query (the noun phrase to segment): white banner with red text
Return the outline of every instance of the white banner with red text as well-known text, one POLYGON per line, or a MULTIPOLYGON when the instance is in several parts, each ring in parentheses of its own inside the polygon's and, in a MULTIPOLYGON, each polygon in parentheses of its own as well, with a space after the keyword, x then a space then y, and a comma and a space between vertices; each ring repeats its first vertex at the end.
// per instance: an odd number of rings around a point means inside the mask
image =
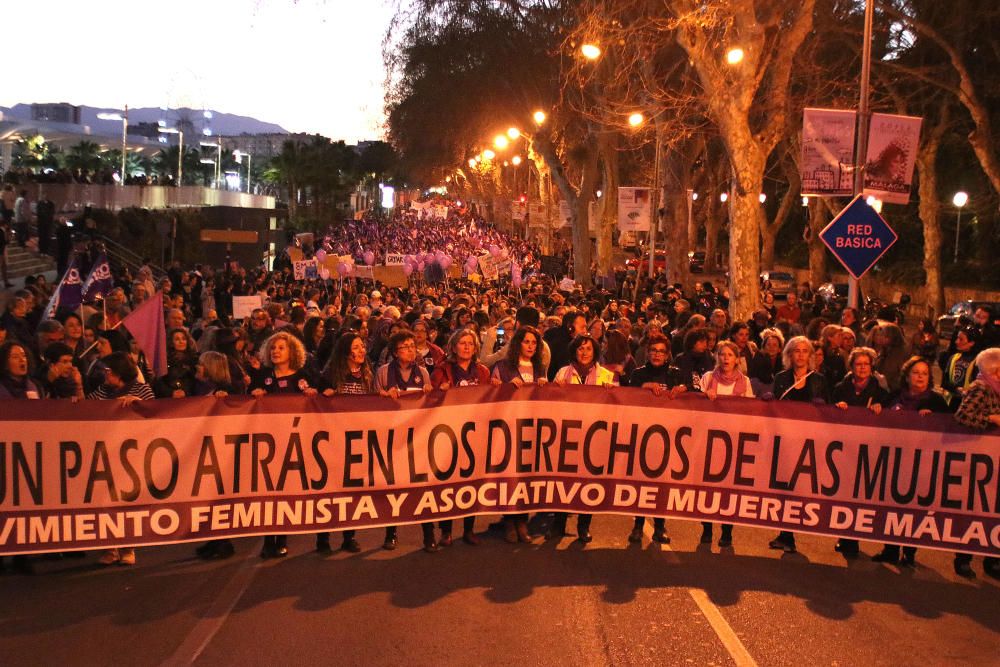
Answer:
POLYGON ((280 396, 174 399, 119 406, 117 402, 7 401, 0 420, 0 554, 151 545, 227 537, 360 529, 474 515, 538 511, 605 513, 711 521, 983 554, 1000 555, 1000 435, 963 429, 946 416, 886 412, 878 416, 864 410, 729 398, 712 402, 697 394, 670 400, 639 389, 547 386, 516 389, 507 387, 463 388, 404 398, 280 396))

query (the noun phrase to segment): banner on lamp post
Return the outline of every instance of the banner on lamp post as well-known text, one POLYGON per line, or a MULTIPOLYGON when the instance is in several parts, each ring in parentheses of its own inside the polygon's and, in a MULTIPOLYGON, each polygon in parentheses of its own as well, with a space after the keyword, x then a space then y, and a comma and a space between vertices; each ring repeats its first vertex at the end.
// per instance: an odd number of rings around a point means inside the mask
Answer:
POLYGON ((874 196, 885 203, 896 204, 907 204, 909 200, 922 119, 914 117, 876 113, 872 114, 864 175, 864 194, 874 196))
POLYGON ((803 113, 802 152, 800 168, 802 196, 850 196, 853 192, 853 158, 855 147, 856 125, 856 112, 851 110, 805 108, 803 113))
POLYGON ((651 211, 650 187, 618 187, 618 224, 619 230, 632 232, 641 231, 646 232, 650 231, 651 211))

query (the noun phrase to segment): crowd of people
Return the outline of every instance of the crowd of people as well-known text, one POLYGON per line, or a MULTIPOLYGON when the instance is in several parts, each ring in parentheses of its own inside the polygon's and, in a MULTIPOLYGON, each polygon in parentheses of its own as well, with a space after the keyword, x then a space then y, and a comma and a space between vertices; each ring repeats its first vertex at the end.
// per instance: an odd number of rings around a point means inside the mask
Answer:
MULTIPOLYGON (((115 270, 115 286, 102 302, 44 320, 42 312, 54 287, 40 277, 26 278, 24 287, 9 294, 0 321, 0 399, 116 400, 121 403, 189 397, 296 393, 310 395, 431 393, 489 384, 584 385, 642 388, 667 402, 683 393, 700 392, 712 401, 722 396, 864 408, 873 412, 953 413, 959 423, 982 430, 1000 427, 1000 352, 995 314, 982 308, 948 340, 939 341, 930 322, 908 341, 897 324, 877 318, 863 322, 852 308, 836 314, 814 307, 807 292, 792 292, 780 307, 769 294, 748 321, 733 321, 725 308, 726 296, 705 283, 692 292, 660 280, 644 286, 635 302, 625 279, 585 292, 542 272, 539 247, 508 235, 472 215, 453 212, 447 222, 406 214, 387 222, 350 221, 333 228, 307 250, 352 255, 362 264, 366 254, 414 254, 443 250, 460 261, 497 246, 520 267, 523 281, 454 279, 446 283, 413 276, 406 287, 384 287, 365 280, 294 279, 291 266, 247 268, 229 262, 224 268, 171 266, 159 279, 152 268, 115 270), (168 351, 168 372, 155 378, 142 350, 117 326, 128 313, 157 292, 163 292, 168 351), (263 305, 242 321, 232 318, 232 295, 261 295, 263 305)), ((432 553, 453 542, 452 521, 423 524, 423 549, 432 553)), ((527 514, 504 515, 500 527, 507 542, 532 542, 527 514)), ((915 566, 915 549, 886 545, 873 560, 915 566)), ((266 536, 260 556, 273 559, 289 553, 285 535, 266 536)), ((229 540, 215 540, 197 548, 200 558, 222 558, 234 553, 229 540)), ((134 564, 134 549, 112 549, 99 556, 102 564, 134 564)), ((557 512, 548 524, 548 539, 567 537, 567 515, 557 512)), ((768 543, 772 549, 795 552, 795 534, 783 531, 768 543)), ((463 520, 461 540, 472 546, 480 543, 473 516, 463 520)), ((591 542, 591 515, 577 517, 576 540, 591 542)), ((960 576, 974 577, 969 554, 957 554, 953 565, 960 576)), ((858 542, 841 538, 834 548, 850 559, 860 554, 858 542)), ((351 553, 362 549, 355 531, 344 531, 341 548, 351 553)), ((654 519, 653 541, 670 542, 665 520, 654 519)), ((733 546, 733 526, 721 525, 718 546, 733 546)), ((397 529, 386 528, 382 548, 397 548, 397 529)), ((330 534, 317 534, 316 550, 331 553, 330 534)), ((1000 560, 986 557, 983 570, 1000 577, 1000 560)), ((645 519, 639 517, 627 539, 640 542, 645 519)), ((716 527, 705 522, 700 541, 713 543, 716 527)), ((31 560, 18 556, 12 566, 30 572, 31 560)))

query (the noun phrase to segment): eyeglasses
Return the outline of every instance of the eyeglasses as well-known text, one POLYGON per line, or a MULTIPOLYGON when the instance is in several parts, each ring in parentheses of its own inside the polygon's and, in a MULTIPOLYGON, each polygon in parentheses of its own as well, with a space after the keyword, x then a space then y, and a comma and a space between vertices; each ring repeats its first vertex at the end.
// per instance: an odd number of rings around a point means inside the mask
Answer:
POLYGON ((668 351, 664 348, 650 348, 649 351, 650 354, 666 354, 667 352, 668 351))

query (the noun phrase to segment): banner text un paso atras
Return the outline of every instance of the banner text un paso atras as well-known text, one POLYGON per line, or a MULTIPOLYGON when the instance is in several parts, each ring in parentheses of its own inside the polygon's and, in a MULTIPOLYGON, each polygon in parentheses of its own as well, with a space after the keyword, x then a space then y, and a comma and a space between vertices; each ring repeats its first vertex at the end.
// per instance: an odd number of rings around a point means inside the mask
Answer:
POLYGON ((378 397, 305 398, 297 396, 149 401, 125 409, 110 401, 80 403, 41 401, 8 402, 0 421, 0 553, 23 553, 163 543, 273 533, 302 533, 420 522, 436 518, 541 510, 648 515, 723 522, 980 553, 1000 554, 1000 436, 963 430, 945 417, 846 410, 809 405, 689 396, 670 401, 640 390, 550 386, 538 388, 470 388, 395 401, 378 397))

